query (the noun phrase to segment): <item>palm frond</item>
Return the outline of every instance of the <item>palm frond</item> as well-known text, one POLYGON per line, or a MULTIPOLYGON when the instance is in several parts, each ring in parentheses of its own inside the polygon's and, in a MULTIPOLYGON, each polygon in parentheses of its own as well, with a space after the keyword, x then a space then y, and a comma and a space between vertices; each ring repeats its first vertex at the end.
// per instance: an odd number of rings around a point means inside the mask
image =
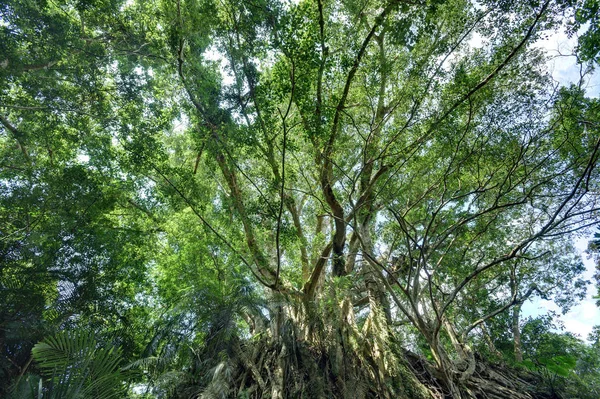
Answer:
POLYGON ((119 350, 114 347, 101 347, 91 333, 79 331, 59 333, 35 345, 32 351, 33 356, 43 374, 48 380, 44 387, 45 393, 44 398, 99 398, 106 399, 120 397, 123 392, 123 375, 119 367, 121 360, 119 350))

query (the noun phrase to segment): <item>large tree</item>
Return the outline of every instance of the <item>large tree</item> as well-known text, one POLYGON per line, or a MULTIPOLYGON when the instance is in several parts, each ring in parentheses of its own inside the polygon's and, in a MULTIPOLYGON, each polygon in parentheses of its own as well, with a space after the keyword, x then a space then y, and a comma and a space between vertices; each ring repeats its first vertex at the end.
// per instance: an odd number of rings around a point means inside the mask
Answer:
MULTIPOLYGON (((402 346, 419 344, 432 363, 426 369, 442 391, 456 398, 472 397, 479 391, 510 397, 529 397, 498 380, 487 380, 472 345, 489 337, 485 325, 512 311, 516 357, 519 361, 519 307, 526 299, 558 288, 575 295, 582 269, 567 238, 595 222, 598 205, 598 101, 587 99, 580 86, 558 90, 545 70, 545 56, 530 45, 550 29, 563 29, 562 22, 574 9, 570 2, 434 1, 241 1, 182 0, 169 2, 41 2, 15 1, 1 5, 2 39, 0 114, 6 158, 2 165, 4 241, 3 290, 22 269, 50 276, 43 282, 48 292, 34 311, 52 299, 52 284, 81 284, 101 274, 110 284, 88 294, 72 312, 87 320, 98 313, 88 309, 108 291, 107 310, 127 315, 135 299, 168 314, 141 355, 169 357, 189 374, 180 378, 180 393, 202 388, 207 395, 216 390, 227 395, 338 397, 431 397, 437 394, 420 383, 406 361, 402 346), (129 272, 139 284, 120 293, 121 281, 129 272), (58 265, 73 269, 73 278, 55 274, 58 265), (9 217, 8 203, 18 203, 21 210, 9 217), (145 272, 151 287, 145 289, 137 274, 145 272), (38 267, 30 260, 41 254, 47 259, 38 267)), ((585 43, 586 59, 594 59, 594 47, 585 43)), ((555 295, 567 304, 574 296, 555 295)))

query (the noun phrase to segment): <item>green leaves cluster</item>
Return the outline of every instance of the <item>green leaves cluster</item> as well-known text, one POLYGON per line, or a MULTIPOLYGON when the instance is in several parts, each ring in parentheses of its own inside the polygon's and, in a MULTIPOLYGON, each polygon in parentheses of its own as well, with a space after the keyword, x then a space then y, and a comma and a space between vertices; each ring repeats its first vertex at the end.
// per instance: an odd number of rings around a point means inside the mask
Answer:
MULTIPOLYGON (((116 363, 132 361, 145 372, 128 378, 158 397, 245 393, 273 384, 277 393, 275 357, 291 347, 301 360, 299 340, 322 355, 321 367, 340 367, 339 347, 375 336, 378 343, 347 364, 373 362, 378 381, 389 381, 404 368, 388 364, 401 336, 422 345, 451 395, 461 397, 460 384, 472 377, 475 359, 471 346, 510 358, 510 345, 518 346, 517 330, 509 332, 508 314, 517 315, 523 302, 535 297, 552 298, 566 310, 585 293, 584 269, 571 242, 572 234, 593 225, 598 214, 598 100, 587 98, 582 84, 554 90, 541 52, 530 45, 548 30, 563 27, 564 15, 575 15, 572 31, 589 21, 578 50, 581 61, 597 60, 597 1, 366 1, 128 1, 14 0, 0 6, 0 285, 5 305, 0 311, 0 377, 13 382, 28 371, 40 377, 45 390, 72 389, 55 395, 88 395, 104 382, 122 394, 116 363), (270 353, 268 377, 251 368, 261 350, 270 353), (113 342, 122 348, 118 356, 99 343, 113 342), (57 334, 53 332, 66 328, 93 333, 57 334)), ((545 329, 543 342, 522 341, 530 367, 556 378, 578 378, 575 352, 586 352, 583 345, 545 329), (559 352, 560 342, 570 344, 570 353, 559 352)), ((378 394, 401 385, 396 380, 372 388, 378 394)))

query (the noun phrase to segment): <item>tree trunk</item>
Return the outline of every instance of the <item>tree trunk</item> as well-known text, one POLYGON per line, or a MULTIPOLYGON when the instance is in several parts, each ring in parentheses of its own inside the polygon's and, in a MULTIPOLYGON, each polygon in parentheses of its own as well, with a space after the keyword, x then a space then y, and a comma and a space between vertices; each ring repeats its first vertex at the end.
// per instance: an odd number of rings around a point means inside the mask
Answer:
POLYGON ((456 399, 464 399, 455 377, 457 373, 454 365, 442 345, 438 337, 434 337, 430 335, 432 339, 429 345, 435 360, 439 377, 445 385, 445 387, 451 398, 456 399))
POLYGON ((523 362, 523 357, 521 345, 520 320, 520 310, 522 306, 518 305, 513 308, 512 313, 512 328, 514 343, 514 354, 516 362, 523 362))
POLYGON ((499 358, 503 356, 502 355, 501 352, 497 349, 490 335, 484 321, 480 326, 482 333, 488 347, 489 351, 499 358))

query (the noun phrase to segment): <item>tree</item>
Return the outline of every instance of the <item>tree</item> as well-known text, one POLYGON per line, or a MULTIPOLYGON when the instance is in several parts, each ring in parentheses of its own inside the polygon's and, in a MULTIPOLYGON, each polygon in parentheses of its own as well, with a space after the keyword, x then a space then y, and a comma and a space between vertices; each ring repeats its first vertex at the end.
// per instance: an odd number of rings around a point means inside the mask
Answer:
POLYGON ((600 259, 598 255, 600 254, 600 233, 596 232, 593 239, 588 243, 588 247, 587 252, 594 261, 596 265, 596 272, 594 276, 599 292, 600 290, 600 259))
POLYGON ((597 64, 599 60, 598 56, 600 52, 600 32, 599 17, 600 3, 596 0, 575 1, 574 14, 569 29, 571 35, 577 33, 577 30, 583 27, 587 28, 578 39, 578 48, 582 61, 595 61, 597 64))
MULTIPOLYGON (((585 344, 578 338, 569 333, 559 333, 561 328, 554 324, 551 316, 534 319, 529 319, 523 326, 524 346, 526 358, 523 365, 542 377, 540 387, 545 388, 552 397, 592 398, 597 396, 600 380, 597 357, 600 353, 596 341, 590 346, 585 344)), ((593 341, 593 333, 588 340, 593 341)))
MULTIPOLYGON (((111 145, 111 133, 106 129, 110 114, 104 71, 108 46, 93 37, 118 9, 118 4, 97 4, 93 10, 71 2, 57 3, 17 1, 0 4, 1 38, 0 85, 0 297, 3 305, 0 311, 0 380, 0 396, 4 396, 11 383, 30 371, 37 371, 30 351, 35 344, 58 330, 83 326, 97 331, 98 335, 122 345, 125 360, 140 351, 135 323, 143 324, 146 310, 134 299, 149 289, 146 282, 147 248, 151 247, 155 230, 153 222, 141 217, 153 207, 144 197, 139 185, 120 165, 120 155, 111 145)), ((122 70, 124 80, 131 76, 122 70)))
MULTIPOLYGON (((108 211, 126 212, 108 223, 139 231, 125 239, 152 238, 149 246, 137 241, 116 270, 143 274, 148 266, 155 287, 145 294, 178 325, 176 337, 164 338, 159 328, 144 354, 175 352, 174 362, 195 358, 179 390, 219 388, 227 395, 270 394, 273 398, 298 395, 315 379, 312 396, 431 397, 435 395, 412 374, 401 349, 402 337, 413 334, 426 345, 433 363, 430 372, 443 391, 458 399, 500 390, 508 397, 528 396, 474 375, 486 375, 471 346, 486 323, 516 308, 532 295, 544 295, 568 276, 573 282, 582 271, 562 238, 590 225, 598 211, 598 170, 597 101, 587 99, 578 87, 556 90, 544 69, 544 55, 530 46, 546 29, 560 27, 563 15, 573 10, 564 2, 386 1, 243 1, 180 0, 173 2, 72 2, 40 3, 40 11, 23 1, 2 6, 7 49, 2 96, 4 141, 13 143, 5 181, 60 167, 68 171, 76 159, 90 158, 73 169, 96 176, 114 200, 96 215, 102 221, 108 211), (50 136, 56 126, 81 137, 70 145, 62 135, 50 136), (46 32, 54 32, 58 45, 48 46, 46 32), (209 358, 183 351, 184 342, 209 358), (472 46, 475 35, 482 38, 481 45, 472 46), (55 156, 59 143, 66 155, 55 156)), ((114 242, 109 258, 118 260, 124 239, 93 232, 100 246, 114 242)), ((108 281, 116 285, 122 277, 114 275, 108 281)), ((95 275, 93 264, 82 269, 95 275)), ((72 234, 88 243, 84 234, 72 234)))

